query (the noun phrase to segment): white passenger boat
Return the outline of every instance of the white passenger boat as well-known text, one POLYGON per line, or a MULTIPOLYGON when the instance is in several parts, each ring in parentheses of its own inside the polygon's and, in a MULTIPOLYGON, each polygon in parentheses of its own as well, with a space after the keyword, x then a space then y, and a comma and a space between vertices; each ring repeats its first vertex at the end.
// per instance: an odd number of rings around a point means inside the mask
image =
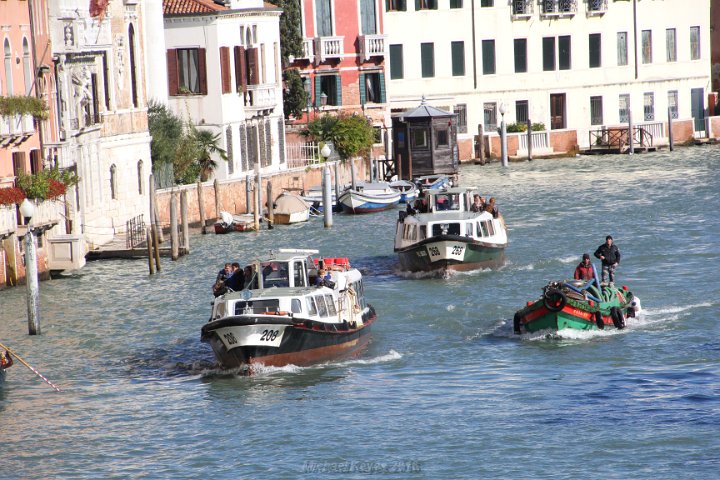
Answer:
POLYGON ((455 187, 456 188, 426 190, 424 197, 417 200, 425 205, 409 212, 401 211, 396 225, 395 250, 399 257, 401 268, 406 271, 459 270, 468 270, 501 265, 504 260, 504 250, 508 243, 507 230, 503 219, 499 214, 496 219, 491 212, 473 212, 471 208, 475 189, 455 187))
POLYGON ((375 309, 365 301, 361 272, 351 266, 346 258, 320 258, 317 250, 290 250, 282 249, 267 258, 252 264, 253 273, 244 291, 227 293, 214 299, 211 318, 202 328, 201 341, 209 343, 222 367, 248 369, 255 363, 267 366, 304 365, 358 355, 369 343, 369 328, 376 318, 375 309), (321 281, 317 279, 320 269, 326 269, 327 276, 321 281))

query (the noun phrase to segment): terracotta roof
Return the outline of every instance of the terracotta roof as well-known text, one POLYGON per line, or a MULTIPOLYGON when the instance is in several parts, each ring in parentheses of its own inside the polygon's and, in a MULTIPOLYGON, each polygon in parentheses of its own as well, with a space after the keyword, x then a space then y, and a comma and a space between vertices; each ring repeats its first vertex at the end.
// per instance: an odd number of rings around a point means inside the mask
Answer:
POLYGON ((211 0, 163 0, 163 15, 177 15, 201 13, 209 13, 228 10, 227 6, 220 5, 211 0))

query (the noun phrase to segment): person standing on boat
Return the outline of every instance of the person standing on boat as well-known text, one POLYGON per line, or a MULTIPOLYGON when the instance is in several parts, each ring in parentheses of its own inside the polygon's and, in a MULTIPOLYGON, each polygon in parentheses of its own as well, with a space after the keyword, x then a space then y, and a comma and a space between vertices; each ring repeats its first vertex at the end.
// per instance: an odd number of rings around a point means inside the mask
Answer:
POLYGON ((590 261, 590 256, 588 253, 584 253, 581 262, 577 266, 575 270, 574 279, 586 281, 594 279, 594 275, 591 262, 590 261))
POLYGON ((485 210, 493 215, 494 218, 498 218, 499 212, 497 205, 496 207, 495 198, 491 197, 485 206, 485 210))
POLYGON ((473 203, 470 208, 470 211, 475 213, 479 213, 483 211, 485 207, 484 202, 482 198, 479 194, 475 194, 473 198, 473 203))
POLYGON ((235 262, 231 265, 232 271, 231 275, 225 280, 225 287, 234 291, 239 291, 243 289, 244 285, 244 272, 240 268, 239 263, 235 262))
POLYGON ((605 283, 609 279, 611 286, 614 282, 614 273, 616 268, 620 262, 621 258, 621 254, 617 246, 613 242, 613 237, 609 235, 606 238, 606 242, 599 246, 594 253, 595 256, 602 261, 602 283, 605 283))
POLYGON ((12 357, 11 357, 9 352, 6 350, 4 353, 0 351, 0 369, 5 369, 10 368, 13 364, 14 363, 12 357))

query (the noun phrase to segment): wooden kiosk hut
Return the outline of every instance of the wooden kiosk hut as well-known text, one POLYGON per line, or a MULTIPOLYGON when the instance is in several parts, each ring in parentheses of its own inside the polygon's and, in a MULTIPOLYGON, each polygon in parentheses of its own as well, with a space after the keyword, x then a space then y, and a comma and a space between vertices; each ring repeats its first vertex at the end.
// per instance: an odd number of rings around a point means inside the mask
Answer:
POLYGON ((456 114, 444 111, 428 105, 423 97, 420 106, 412 110, 397 114, 392 117, 393 145, 393 155, 396 161, 395 169, 399 179, 411 180, 419 176, 440 174, 455 175, 458 170, 457 121, 456 114))

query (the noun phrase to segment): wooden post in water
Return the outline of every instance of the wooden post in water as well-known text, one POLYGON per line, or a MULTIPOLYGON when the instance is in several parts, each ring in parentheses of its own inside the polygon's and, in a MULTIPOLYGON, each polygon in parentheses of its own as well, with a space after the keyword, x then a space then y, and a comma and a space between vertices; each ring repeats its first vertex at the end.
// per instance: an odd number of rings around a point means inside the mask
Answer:
POLYGON ((246 212, 248 215, 251 211, 251 206, 253 203, 251 199, 252 184, 251 183, 251 176, 247 174, 245 183, 246 191, 246 212))
POLYGON ((197 183, 198 207, 200 220, 201 230, 201 234, 206 234, 206 224, 203 193, 203 188, 202 184, 199 180, 197 183))
POLYGON ((629 154, 632 155, 634 154, 634 145, 633 126, 631 109, 629 107, 628 109, 628 132, 629 150, 629 154))
MULTIPOLYGON (((340 164, 336 160, 334 167, 334 174, 335 184, 334 188, 335 194, 335 203, 337 203, 341 193, 340 190, 340 172, 339 174, 340 164)), ((331 197, 330 208, 334 208, 333 205, 332 199, 331 197)))
POLYGON ((331 187, 330 172, 329 168, 326 164, 323 170, 322 192, 324 216, 324 224, 325 228, 332 228, 332 210, 331 187))
POLYGON ((478 161, 480 165, 484 165, 485 163, 484 135, 484 127, 481 122, 478 126, 478 156, 479 160, 478 161))
POLYGON ((674 142, 672 130, 672 112, 670 107, 668 107, 668 129, 669 147, 670 151, 674 151, 674 142))
POLYGON ((171 249, 171 258, 174 262, 178 259, 179 255, 179 244, 177 224, 177 201, 175 193, 170 194, 170 227, 171 249))
POLYGON ((187 190, 183 190, 180 194, 180 211, 182 230, 182 239, 181 246, 182 250, 180 254, 185 255, 189 254, 190 250, 189 230, 188 217, 188 211, 187 190))
POLYGON ((37 258, 37 252, 35 242, 35 236, 32 231, 31 227, 28 223, 28 229, 24 238, 25 246, 25 264, 26 270, 25 274, 27 291, 27 301, 28 325, 29 335, 37 335, 41 334, 40 323, 39 288, 37 258))
POLYGON ((256 175, 256 180, 254 200, 254 229, 258 232, 260 229, 260 225, 261 203, 261 191, 262 181, 261 177, 259 164, 255 165, 256 175))
POLYGON ((268 217, 268 229, 273 229, 274 219, 274 209, 273 202, 272 187, 272 183, 269 178, 267 185, 267 192, 266 199, 267 197, 268 217))
POLYGON ((156 269, 157 273, 161 271, 159 245, 157 232, 158 230, 155 226, 152 230, 153 235, 152 236, 154 254, 156 269))
POLYGON ((532 123, 530 118, 528 118, 527 121, 527 149, 528 153, 527 155, 528 161, 532 161, 532 123))
MULTIPOLYGON (((403 179, 402 172, 402 154, 398 153, 397 155, 396 162, 396 174, 399 180, 403 179)), ((409 180, 412 181, 412 179, 409 180)))
POLYGON ((151 227, 146 227, 146 238, 148 258, 149 274, 152 275, 155 273, 154 267, 153 248, 152 238, 151 227))
POLYGON ((157 198, 154 177, 153 173, 150 176, 150 192, 151 212, 151 216, 150 221, 153 226, 155 231, 159 238, 159 242, 162 243, 164 239, 163 238, 162 230, 161 225, 159 218, 159 214, 157 206, 157 198))
POLYGON ((213 185, 214 189, 215 201, 215 206, 216 218, 220 218, 221 205, 220 196, 220 190, 219 181, 215 178, 213 185))

